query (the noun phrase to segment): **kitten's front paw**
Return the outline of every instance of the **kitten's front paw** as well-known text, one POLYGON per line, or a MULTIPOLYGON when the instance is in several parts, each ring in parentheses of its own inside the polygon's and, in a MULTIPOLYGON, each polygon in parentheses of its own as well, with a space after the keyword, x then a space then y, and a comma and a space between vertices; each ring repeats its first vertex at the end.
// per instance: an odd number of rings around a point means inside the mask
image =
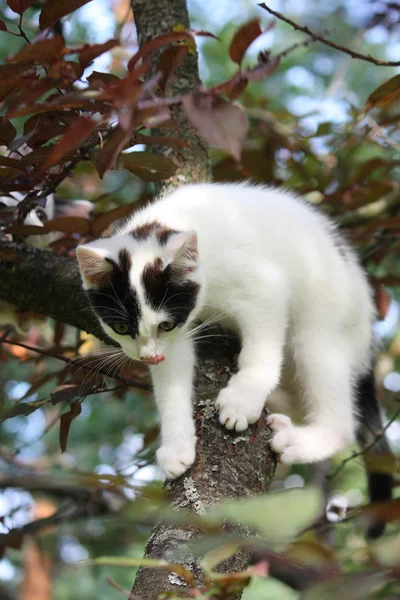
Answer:
POLYGON ((183 474, 195 461, 196 445, 197 438, 194 434, 193 436, 188 437, 164 444, 159 448, 156 454, 159 467, 165 474, 167 478, 174 479, 183 474))
POLYGON ((232 385, 222 389, 216 401, 216 406, 219 410, 219 417, 220 423, 230 430, 242 431, 246 429, 248 425, 254 423, 260 418, 264 404, 260 407, 256 402, 252 402, 252 394, 250 389, 247 394, 244 390, 237 389, 237 386, 232 385))
POLYGON ((286 464, 303 463, 302 456, 303 449, 300 442, 298 434, 298 428, 295 428, 291 420, 288 416, 281 414, 271 414, 267 419, 267 424, 274 433, 270 443, 271 447, 279 456, 279 461, 286 464))

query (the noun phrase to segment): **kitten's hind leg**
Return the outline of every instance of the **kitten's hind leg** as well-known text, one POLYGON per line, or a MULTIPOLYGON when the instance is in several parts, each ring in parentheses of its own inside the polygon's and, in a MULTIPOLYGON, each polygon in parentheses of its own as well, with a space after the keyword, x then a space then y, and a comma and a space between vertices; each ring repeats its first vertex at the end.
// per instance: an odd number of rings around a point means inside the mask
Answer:
POLYGON ((298 383, 302 387, 306 413, 306 424, 302 426, 294 426, 290 419, 284 415, 274 414, 269 416, 268 423, 274 434, 271 441, 271 448, 280 455, 280 461, 289 464, 318 462, 325 459, 344 449, 348 445, 354 441, 355 431, 355 417, 353 413, 353 395, 349 362, 342 343, 335 344, 331 338, 326 346, 316 337, 313 343, 300 345, 302 354, 296 358, 298 383))

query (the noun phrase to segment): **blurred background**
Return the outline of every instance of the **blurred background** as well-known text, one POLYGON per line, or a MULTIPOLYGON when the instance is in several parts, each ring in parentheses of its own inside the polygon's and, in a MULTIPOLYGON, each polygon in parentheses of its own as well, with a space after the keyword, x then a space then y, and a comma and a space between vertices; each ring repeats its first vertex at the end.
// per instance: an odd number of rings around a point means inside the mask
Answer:
MULTIPOLYGON (((28 600, 74 600, 77 596, 78 578, 80 600, 96 598, 118 599, 133 582, 133 568, 75 566, 80 560, 105 555, 141 557, 150 527, 140 520, 140 510, 133 501, 143 485, 156 497, 160 493, 162 476, 153 463, 158 428, 150 393, 124 388, 85 397, 80 415, 71 422, 66 453, 61 454, 59 444, 59 419, 66 406, 46 403, 64 365, 56 358, 41 355, 16 345, 2 345, 0 356, 1 411, 4 416, 14 405, 24 403, 29 407, 1 424, 0 465, 8 486, 0 494, 0 533, 54 513, 67 497, 76 504, 99 492, 93 515, 71 519, 67 509, 63 520, 39 529, 31 540, 8 550, 0 565, 0 598, 28 600), (16 483, 23 472, 27 484, 22 490, 16 483), (113 485, 123 485, 124 494, 116 494, 113 485)), ((254 64, 260 51, 278 54, 297 42, 308 42, 282 58, 279 68, 267 79, 251 83, 237 101, 249 119, 250 127, 240 166, 220 151, 212 150, 214 178, 219 181, 249 178, 265 183, 282 184, 303 194, 346 225, 346 215, 399 189, 400 178, 400 103, 393 101, 364 114, 365 101, 378 86, 400 72, 400 68, 385 68, 357 60, 311 40, 281 21, 268 28, 274 19, 250 0, 188 0, 193 29, 211 32, 221 39, 197 38, 201 77, 205 86, 214 85, 234 74, 236 67, 226 53, 235 30, 249 19, 259 17, 267 33, 257 39, 246 54, 245 65, 254 64)), ((380 318, 376 326, 379 349, 377 378, 387 422, 392 421, 387 432, 395 452, 400 444, 400 427, 396 419, 400 389, 399 239, 399 215, 396 226, 378 227, 375 221, 348 223, 346 234, 358 249, 374 285, 380 318)), ((267 5, 337 43, 383 60, 400 60, 400 8, 397 2, 358 0, 271 0, 267 5)), ((137 48, 134 22, 127 0, 93 0, 62 22, 63 34, 69 46, 121 37, 122 45, 99 57, 84 73, 87 78, 93 70, 123 75, 127 62, 137 48)), ((57 190, 56 203, 89 200, 91 215, 145 199, 155 191, 152 183, 143 181, 126 171, 112 171, 100 180, 92 164, 85 161, 57 190)), ((351 450, 332 461, 339 472, 327 485, 325 476, 314 472, 306 467, 278 468, 272 491, 303 486, 312 481, 323 482, 328 503, 328 519, 339 520, 341 511, 367 501, 365 477, 360 457, 341 465, 351 450)), ((44 320, 29 327, 11 331, 4 324, 3 329, 14 340, 68 357, 76 355, 76 331, 44 320)), ((351 520, 334 529, 335 548, 349 573, 361 570, 367 554, 362 525, 351 520)), ((298 596, 292 589, 272 579, 255 581, 245 594, 246 600, 268 598, 287 600, 298 596)), ((21 40, 0 30, 0 61, 19 49, 21 40)), ((24 16, 24 29, 30 39, 37 31, 40 3, 32 5, 24 16)), ((99 348, 99 341, 80 332, 79 354, 83 357, 99 348)), ((0 6, 0 17, 10 29, 17 28, 18 17, 4 2, 0 6)), ((146 383, 146 373, 138 371, 136 379, 146 383)))

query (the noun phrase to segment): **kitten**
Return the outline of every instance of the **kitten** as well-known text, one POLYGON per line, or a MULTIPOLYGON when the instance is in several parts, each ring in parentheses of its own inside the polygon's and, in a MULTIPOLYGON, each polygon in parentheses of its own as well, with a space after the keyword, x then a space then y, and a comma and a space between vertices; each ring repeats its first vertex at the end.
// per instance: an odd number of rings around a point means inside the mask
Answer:
MULTIPOLYGON (((315 209, 286 191, 244 184, 204 184, 184 186, 139 211, 112 237, 91 242, 77 249, 83 284, 104 331, 121 346, 126 355, 149 365, 161 421, 161 446, 157 452, 158 464, 169 478, 179 477, 194 463, 196 440, 191 401, 195 360, 194 339, 198 331, 194 324, 200 320, 221 324, 239 334, 242 343, 238 371, 216 399, 220 422, 231 430, 241 431, 259 419, 265 404, 279 411, 267 417, 273 433, 271 444, 283 463, 308 463, 328 458, 352 443, 357 435, 365 444, 382 426, 372 375, 374 305, 366 278, 353 252, 340 238, 333 225, 315 209), (295 425, 278 407, 283 398, 287 409, 300 415, 303 425, 295 425)), ((381 484, 388 489, 383 495, 390 495, 390 476, 371 474, 381 484)), ((390 452, 384 437, 374 446, 375 452, 390 452)))

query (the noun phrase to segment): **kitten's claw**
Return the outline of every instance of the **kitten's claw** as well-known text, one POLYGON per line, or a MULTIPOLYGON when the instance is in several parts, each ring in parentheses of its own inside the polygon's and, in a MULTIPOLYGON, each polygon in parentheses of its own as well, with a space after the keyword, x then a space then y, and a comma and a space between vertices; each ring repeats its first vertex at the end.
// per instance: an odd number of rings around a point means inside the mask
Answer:
POLYGON ((251 395, 239 393, 233 386, 229 386, 221 391, 216 401, 216 406, 219 410, 219 417, 220 423, 230 430, 243 431, 251 424, 256 422, 260 418, 263 406, 260 409, 248 399, 251 395))
POLYGON ((270 442, 271 447, 279 456, 279 461, 285 464, 292 464, 304 462, 302 459, 302 448, 299 442, 298 430, 297 430, 288 416, 281 414, 271 414, 267 419, 267 424, 274 433, 274 434, 270 442))
POLYGON ((165 474, 168 479, 174 479, 178 477, 188 470, 195 461, 196 445, 197 439, 195 435, 165 444, 163 444, 158 450, 156 454, 159 467, 165 474))

